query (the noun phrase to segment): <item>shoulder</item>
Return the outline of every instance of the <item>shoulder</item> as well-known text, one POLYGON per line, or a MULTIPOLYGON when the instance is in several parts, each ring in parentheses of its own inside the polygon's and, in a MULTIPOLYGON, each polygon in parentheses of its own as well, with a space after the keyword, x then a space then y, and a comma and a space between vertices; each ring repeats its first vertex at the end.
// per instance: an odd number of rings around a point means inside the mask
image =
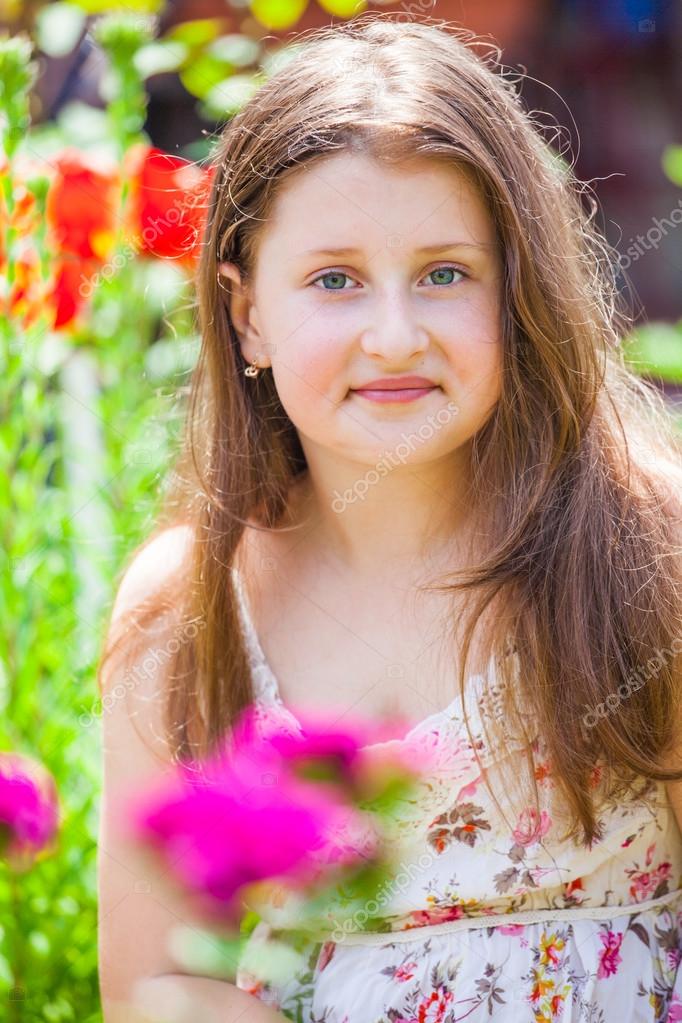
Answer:
POLYGON ((166 528, 155 534, 133 553, 124 569, 120 579, 111 615, 112 622, 153 598, 173 579, 188 567, 194 540, 194 530, 191 525, 183 523, 166 528))
POLYGON ((98 681, 102 691, 107 689, 107 681, 126 669, 131 661, 135 660, 145 648, 158 645, 176 628, 180 609, 177 597, 189 569, 194 537, 194 528, 186 523, 165 528, 154 534, 132 553, 122 571, 111 610, 98 669, 98 681))

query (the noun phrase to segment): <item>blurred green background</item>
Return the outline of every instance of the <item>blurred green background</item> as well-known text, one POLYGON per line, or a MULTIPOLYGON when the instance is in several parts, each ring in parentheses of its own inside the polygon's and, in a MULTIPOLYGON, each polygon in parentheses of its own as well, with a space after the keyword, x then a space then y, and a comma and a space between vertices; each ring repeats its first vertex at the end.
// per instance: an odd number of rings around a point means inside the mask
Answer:
MULTIPOLYGON (((0 133, 3 153, 0 261, 2 296, 0 390, 0 514, 3 566, 0 588, 0 749, 18 750, 44 762, 58 782, 64 820, 58 850, 19 878, 0 866, 0 1017, 9 1021, 100 1021, 97 973, 96 855, 101 713, 94 673, 121 563, 152 528, 166 473, 180 433, 187 386, 198 348, 193 305, 192 260, 182 260, 162 232, 144 247, 135 233, 150 211, 128 224, 128 204, 142 187, 139 166, 124 182, 112 181, 107 217, 103 198, 113 167, 128 167, 131 154, 148 154, 153 146, 198 163, 210 155, 213 133, 295 48, 297 31, 358 15, 370 5, 336 0, 267 0, 164 4, 149 0, 118 5, 92 2, 0 4, 6 34, 0 41, 0 133), (49 195, 56 182, 68 189, 69 209, 50 209, 49 195), (79 159, 66 176, 62 155, 75 150, 79 159)), ((640 158, 656 188, 639 190, 637 209, 619 193, 595 183, 607 235, 616 227, 622 267, 635 282, 635 329, 623 345, 635 369, 659 384, 678 420, 682 390, 682 326, 679 294, 682 236, 676 212, 682 209, 682 141, 662 99, 656 135, 647 124, 647 110, 630 116, 623 161, 632 150, 635 185, 640 158), (626 207, 627 225, 613 219, 626 207)), ((615 31, 622 43, 619 56, 655 84, 666 77, 667 61, 676 62, 678 90, 670 102, 680 111, 679 48, 671 42, 674 27, 654 3, 632 15, 628 4, 610 6, 623 16, 592 28, 589 45, 580 47, 581 3, 454 4, 383 4, 383 8, 413 19, 428 15, 454 19, 501 42, 505 62, 523 62, 542 82, 523 91, 541 108, 552 62, 571 109, 586 109, 571 80, 578 48, 592 75, 616 96, 613 117, 630 96, 604 55, 615 31)), ((583 144, 577 170, 608 173, 596 155, 600 139, 587 111, 577 125, 583 144)))

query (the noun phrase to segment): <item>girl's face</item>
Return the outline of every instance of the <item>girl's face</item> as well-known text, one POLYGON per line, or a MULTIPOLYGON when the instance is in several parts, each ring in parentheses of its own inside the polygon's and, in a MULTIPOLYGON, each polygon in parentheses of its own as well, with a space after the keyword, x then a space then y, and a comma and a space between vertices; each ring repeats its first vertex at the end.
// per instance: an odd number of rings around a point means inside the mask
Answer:
POLYGON ((245 359, 271 368, 282 405, 299 433, 309 466, 323 458, 371 465, 394 448, 398 460, 413 465, 457 454, 484 424, 499 397, 501 382, 501 268, 493 224, 481 197, 460 171, 435 159, 420 158, 387 167, 363 156, 344 153, 302 168, 283 185, 258 245, 253 280, 244 287, 234 264, 221 264, 221 271, 232 279, 231 313, 245 359), (412 401, 372 400, 358 390, 373 380, 408 375, 424 376, 433 386, 412 401))

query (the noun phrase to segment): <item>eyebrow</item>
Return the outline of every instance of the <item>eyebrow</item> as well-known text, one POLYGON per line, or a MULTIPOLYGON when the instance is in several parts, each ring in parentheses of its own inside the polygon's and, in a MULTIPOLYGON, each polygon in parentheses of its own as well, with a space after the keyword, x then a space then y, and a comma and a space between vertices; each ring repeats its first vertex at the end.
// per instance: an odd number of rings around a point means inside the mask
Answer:
MULTIPOLYGON (((450 241, 421 247, 415 251, 419 253, 426 253, 442 251, 457 248, 469 248, 479 250, 485 250, 492 247, 484 244, 461 241, 450 241)), ((298 256, 319 255, 344 256, 345 255, 363 255, 362 250, 350 247, 339 247, 333 248, 309 249, 297 254, 298 256)))

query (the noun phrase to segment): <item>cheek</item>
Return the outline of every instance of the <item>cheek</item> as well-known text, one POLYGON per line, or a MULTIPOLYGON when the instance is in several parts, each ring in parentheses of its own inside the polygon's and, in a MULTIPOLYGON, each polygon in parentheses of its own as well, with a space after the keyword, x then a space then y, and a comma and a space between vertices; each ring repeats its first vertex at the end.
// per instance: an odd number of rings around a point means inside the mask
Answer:
POLYGON ((285 409, 290 416, 297 419, 305 416, 307 409, 319 418, 323 405, 328 405, 331 411, 330 401, 340 401, 345 395, 348 376, 345 363, 346 346, 331 335, 320 318, 316 324, 314 316, 310 322, 300 326, 277 344, 277 351, 273 359, 273 373, 276 386, 285 409))
POLYGON ((489 394, 499 394, 502 369, 502 329, 499 308, 493 303, 465 303, 456 310, 456 326, 450 347, 450 360, 456 381, 467 392, 471 391, 482 397, 489 394))

